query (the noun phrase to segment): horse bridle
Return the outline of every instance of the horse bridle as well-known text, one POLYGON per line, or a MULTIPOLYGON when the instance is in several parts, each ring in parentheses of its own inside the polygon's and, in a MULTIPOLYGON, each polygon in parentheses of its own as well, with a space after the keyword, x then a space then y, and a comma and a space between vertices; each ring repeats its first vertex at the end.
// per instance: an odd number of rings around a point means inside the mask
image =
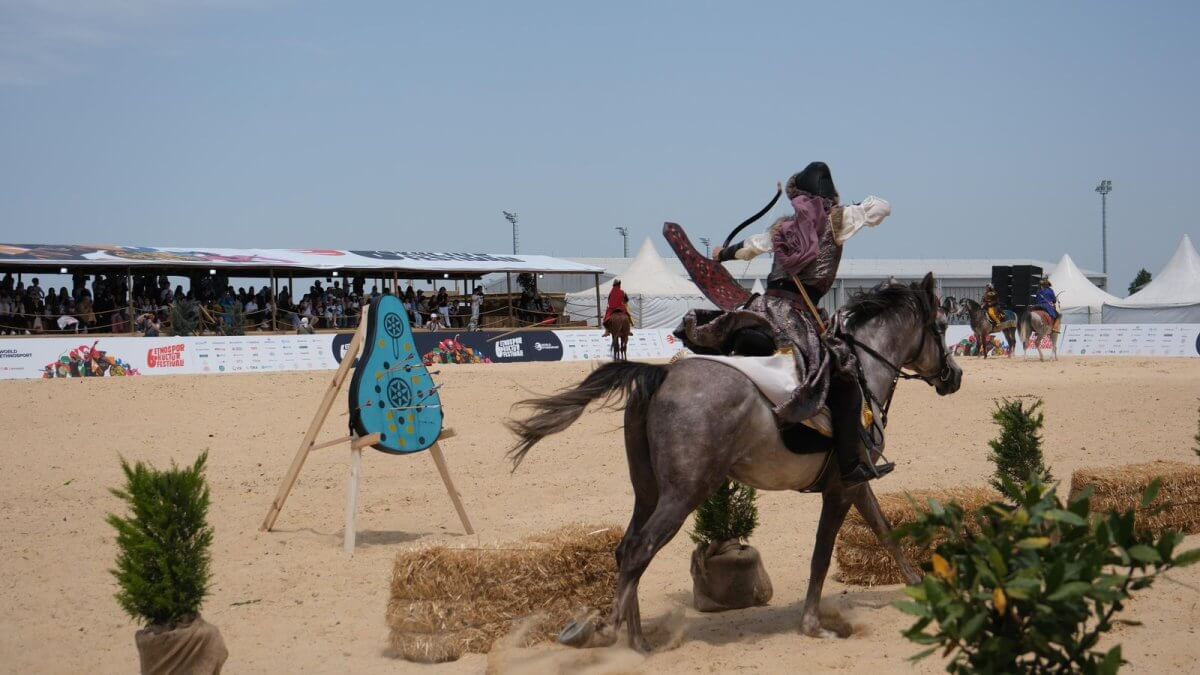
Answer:
POLYGON ((880 420, 873 420, 872 424, 882 436, 882 430, 887 426, 887 417, 897 384, 900 379, 911 380, 921 380, 932 386, 939 382, 948 382, 952 375, 948 359, 948 352, 945 345, 945 331, 937 326, 938 308, 932 308, 930 321, 923 327, 921 342, 917 350, 917 355, 922 354, 931 333, 934 337, 938 346, 941 369, 937 375, 924 375, 905 372, 902 365, 895 364, 876 350, 856 339, 853 335, 842 330, 844 316, 836 321, 835 335, 853 349, 861 350, 889 368, 894 375, 885 401, 881 401, 867 385, 861 362, 856 358, 856 367, 859 383, 864 396, 880 410, 880 420))

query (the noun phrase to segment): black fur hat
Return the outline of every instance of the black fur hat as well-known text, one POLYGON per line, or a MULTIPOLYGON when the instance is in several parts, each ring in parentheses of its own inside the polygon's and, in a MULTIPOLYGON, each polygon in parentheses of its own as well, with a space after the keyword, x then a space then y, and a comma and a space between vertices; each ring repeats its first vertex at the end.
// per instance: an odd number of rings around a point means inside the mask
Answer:
POLYGON ((804 170, 792 176, 787 182, 787 194, 789 199, 793 199, 801 193, 806 193, 828 199, 835 203, 839 203, 839 195, 832 178, 830 169, 826 163, 817 161, 810 163, 804 170))

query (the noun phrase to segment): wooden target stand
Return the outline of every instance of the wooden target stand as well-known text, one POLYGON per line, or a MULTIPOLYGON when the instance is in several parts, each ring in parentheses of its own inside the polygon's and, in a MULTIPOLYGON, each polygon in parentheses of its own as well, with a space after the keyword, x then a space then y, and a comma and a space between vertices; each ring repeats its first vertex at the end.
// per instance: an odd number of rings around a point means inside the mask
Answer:
MULTIPOLYGON (((352 434, 317 443, 316 438, 324 424, 357 358, 362 350, 366 332, 368 307, 363 307, 360 323, 337 369, 261 526, 261 531, 271 531, 310 453, 314 451, 348 443, 350 447, 350 471, 348 480, 343 545, 345 553, 353 555, 356 539, 356 518, 362 470, 362 454, 364 449, 372 446, 380 441, 380 434, 370 434, 363 436, 352 434)), ((454 485, 439 441, 455 436, 453 429, 442 428, 438 438, 428 450, 467 534, 475 534, 459 494, 454 485)))

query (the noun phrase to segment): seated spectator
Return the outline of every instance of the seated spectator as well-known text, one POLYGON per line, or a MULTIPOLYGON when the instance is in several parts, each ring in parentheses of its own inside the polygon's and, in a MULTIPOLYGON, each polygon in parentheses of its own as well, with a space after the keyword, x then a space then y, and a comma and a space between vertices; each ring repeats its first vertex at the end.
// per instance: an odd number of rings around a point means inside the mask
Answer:
POLYGON ((430 310, 429 319, 425 326, 426 329, 430 331, 437 331, 441 330, 445 327, 442 322, 442 318, 440 312, 436 310, 430 310))
POLYGON ((301 317, 296 331, 298 335, 299 334, 313 334, 314 331, 310 324, 308 317, 301 317))

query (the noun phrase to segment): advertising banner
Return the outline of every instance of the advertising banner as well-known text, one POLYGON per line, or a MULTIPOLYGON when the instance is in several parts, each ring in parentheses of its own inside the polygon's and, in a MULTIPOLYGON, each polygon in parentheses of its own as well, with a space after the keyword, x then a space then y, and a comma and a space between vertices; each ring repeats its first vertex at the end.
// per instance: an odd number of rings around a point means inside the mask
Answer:
POLYGON ((1059 353, 1065 355, 1096 356, 1196 357, 1200 357, 1200 324, 1080 324, 1066 326, 1064 334, 1060 339, 1059 353))
MULTIPOLYGON (((79 334, 75 337, 0 339, 0 379, 144 376, 321 370, 336 369, 351 340, 351 334, 163 337, 110 337, 79 334)), ((451 331, 414 334, 418 349, 427 363, 500 363, 599 360, 609 359, 610 341, 595 329, 582 330, 456 333, 451 331)), ((1200 357, 1200 324, 1074 324, 1065 326, 1059 342, 1059 354, 1076 356, 1200 357)), ((666 329, 646 329, 633 332, 628 350, 630 360, 669 359, 683 347, 666 329)), ((969 338, 966 326, 949 326, 946 341, 952 348, 969 338)))

